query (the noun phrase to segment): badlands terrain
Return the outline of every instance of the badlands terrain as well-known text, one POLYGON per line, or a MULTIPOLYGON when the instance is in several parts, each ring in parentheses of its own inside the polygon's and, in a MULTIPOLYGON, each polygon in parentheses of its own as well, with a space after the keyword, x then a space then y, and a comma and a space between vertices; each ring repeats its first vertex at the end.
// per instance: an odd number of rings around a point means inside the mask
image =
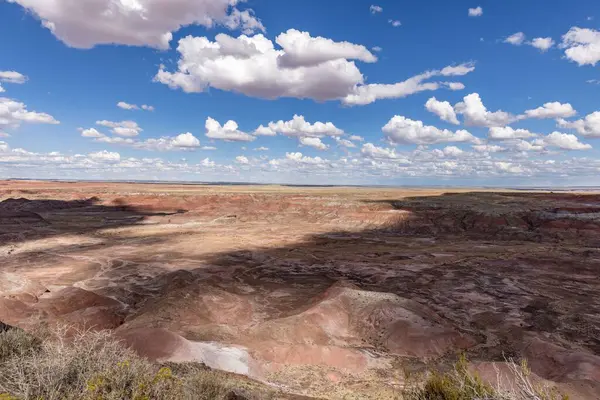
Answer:
POLYGON ((505 360, 526 358, 537 381, 557 386, 572 399, 600 399, 600 194, 502 192, 455 190, 368 188, 311 188, 268 186, 223 186, 105 183, 76 183, 0 181, 0 322, 28 330, 41 323, 61 323, 88 328, 111 330, 139 353, 154 360, 195 361, 272 385, 289 393, 320 398, 395 398, 409 373, 450 366, 463 351, 474 369, 489 380, 506 371, 505 360))

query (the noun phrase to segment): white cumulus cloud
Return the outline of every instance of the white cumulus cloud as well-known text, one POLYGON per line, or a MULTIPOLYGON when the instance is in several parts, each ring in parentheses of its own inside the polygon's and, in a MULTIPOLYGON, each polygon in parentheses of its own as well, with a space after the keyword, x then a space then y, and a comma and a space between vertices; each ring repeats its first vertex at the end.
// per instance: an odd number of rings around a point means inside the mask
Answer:
POLYGON ((535 137, 539 135, 533 133, 528 130, 524 129, 514 129, 510 127, 506 126, 507 127, 490 127, 488 136, 490 140, 504 140, 525 139, 535 137))
POLYGON ((320 138, 314 137, 300 137, 299 141, 301 145, 306 146, 312 147, 319 150, 324 150, 328 149, 329 146, 328 146, 322 142, 320 138))
POLYGON ((342 147, 351 148, 355 148, 356 146, 352 141, 338 137, 334 137, 335 141, 337 142, 338 146, 342 147))
POLYGON ((506 43, 518 46, 522 45, 525 41, 526 37, 524 33, 522 32, 518 32, 505 38, 504 43, 506 43))
POLYGON ((252 97, 275 99, 283 97, 307 98, 319 101, 340 100, 349 105, 367 104, 381 98, 394 98, 403 97, 425 90, 434 90, 453 87, 451 82, 423 82, 435 76, 459 76, 474 69, 470 63, 440 71, 430 71, 396 84, 365 84, 364 77, 353 60, 365 62, 374 62, 378 59, 363 46, 347 42, 337 42, 321 37, 313 37, 308 33, 291 29, 278 35, 274 43, 262 34, 251 36, 242 35, 236 38, 223 34, 216 35, 214 42, 205 37, 188 36, 180 40, 177 50, 180 55, 177 71, 170 72, 162 65, 153 79, 174 89, 180 88, 186 92, 202 92, 210 88, 239 93, 252 97))
POLYGON ((286 136, 297 137, 311 137, 320 138, 326 136, 340 136, 344 134, 344 131, 338 128, 331 122, 322 122, 318 121, 314 123, 307 122, 304 116, 300 115, 294 115, 292 119, 288 121, 280 120, 276 122, 269 122, 267 127, 260 125, 255 132, 255 134, 262 135, 271 136, 278 133, 286 136))
POLYGON ((59 124, 59 121, 52 116, 46 113, 40 113, 32 111, 28 111, 25 104, 9 98, 0 97, 0 128, 18 128, 23 123, 59 124))
POLYGON ((588 144, 582 143, 579 140, 575 135, 558 132, 553 132, 542 139, 546 145, 555 147, 566 150, 588 150, 592 148, 592 146, 588 144))
POLYGON ((117 122, 109 121, 105 120, 96 121, 97 125, 108 127, 113 134, 120 136, 126 137, 130 137, 137 136, 143 129, 134 121, 129 120, 117 122))
POLYGON ((235 160, 236 160, 237 163, 247 165, 245 164, 249 164, 249 159, 247 157, 243 156, 237 156, 235 160))
POLYGON ((0 71, 0 81, 3 82, 15 84, 21 84, 25 83, 28 79, 27 76, 15 71, 0 71))
POLYGON ((568 121, 564 119, 558 119, 558 126, 565 129, 575 129, 578 133, 587 137, 600 138, 600 111, 596 111, 586 116, 585 118, 573 121, 568 121))
POLYGON ((105 0, 83 1, 63 0, 8 0, 22 6, 40 19, 43 26, 48 29, 59 39, 69 46, 79 48, 90 48, 100 44, 118 44, 140 46, 148 46, 160 49, 168 49, 174 32, 184 26, 193 25, 201 25, 207 27, 222 25, 232 29, 240 29, 247 33, 254 31, 264 31, 264 25, 248 10, 241 11, 235 7, 241 0, 105 0))
POLYGON ((548 102, 542 106, 535 109, 525 111, 525 115, 529 118, 534 118, 541 119, 550 118, 554 119, 559 118, 566 118, 574 116, 577 112, 575 111, 570 103, 563 104, 559 102, 548 102))
POLYGON ((82 128, 77 129, 81 132, 81 136, 83 137, 90 138, 99 138, 104 136, 106 135, 104 135, 94 128, 90 128, 86 129, 82 128))
POLYGON ((383 8, 381 6, 375 5, 371 5, 370 8, 370 12, 373 14, 379 13, 383 12, 383 8))
POLYGON ((466 125, 474 126, 489 127, 497 126, 501 127, 518 120, 518 117, 506 112, 500 110, 495 112, 489 112, 484 105, 479 94, 477 93, 473 93, 464 97, 463 102, 456 104, 454 108, 457 113, 464 116, 466 125))
POLYGON ((378 159, 396 159, 399 157, 396 153, 394 149, 384 148, 376 146, 371 143, 367 143, 362 146, 361 150, 361 154, 367 158, 378 159))
POLYGON ((205 124, 206 133, 206 137, 213 139, 223 140, 227 141, 248 142, 254 141, 256 137, 244 132, 240 131, 236 122, 232 120, 227 121, 223 126, 217 121, 210 117, 208 117, 205 124))
POLYGON ((402 116, 397 115, 392 118, 388 122, 382 129, 386 137, 393 143, 408 144, 417 144, 422 145, 449 142, 475 142, 478 140, 472 134, 465 130, 459 130, 455 132, 445 129, 440 129, 436 127, 424 125, 422 121, 415 121, 402 116))
POLYGON ((586 28, 572 27, 562 38, 561 47, 565 49, 565 57, 581 66, 584 65, 590 65, 595 66, 600 60, 600 31, 586 28))
POLYGON ((434 96, 426 102, 425 106, 427 110, 435 114, 439 117, 444 121, 457 125, 461 124, 458 120, 454 109, 450 103, 446 101, 438 101, 434 96))
POLYGON ((106 150, 101 151, 92 153, 89 153, 88 156, 91 160, 98 161, 118 162, 121 158, 120 154, 116 152, 110 152, 106 150))
POLYGON ((468 16, 471 17, 479 17, 483 15, 483 10, 481 6, 479 6, 475 8, 469 8, 468 11, 468 16))
POLYGON ((377 58, 364 46, 355 44, 348 42, 336 42, 330 39, 322 37, 311 37, 308 32, 303 32, 293 29, 289 29, 286 33, 278 35, 275 42, 282 47, 284 53, 278 57, 279 66, 286 68, 292 68, 316 66, 329 61, 333 61, 341 59, 354 59, 369 63, 377 62, 377 58))
POLYGON ((529 44, 534 47, 538 49, 542 52, 546 52, 547 51, 554 46, 555 42, 554 41, 551 37, 547 37, 543 38, 539 37, 541 38, 534 38, 529 44))

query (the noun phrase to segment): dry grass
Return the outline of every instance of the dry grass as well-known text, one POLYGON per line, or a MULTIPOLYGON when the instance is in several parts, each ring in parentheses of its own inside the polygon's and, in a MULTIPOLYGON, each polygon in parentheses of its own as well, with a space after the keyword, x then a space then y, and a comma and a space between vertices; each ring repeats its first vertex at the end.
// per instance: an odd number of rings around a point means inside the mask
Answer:
MULTIPOLYGON (((131 399, 140 400, 159 399, 210 400, 227 398, 234 390, 239 393, 240 382, 223 373, 209 370, 200 364, 168 365, 158 365, 141 358, 112 338, 109 332, 78 331, 67 334, 65 327, 44 333, 43 340, 16 328, 0 334, 0 400, 16 399, 55 400, 83 399, 88 400, 104 400, 131 399)), ((269 398, 270 394, 266 392, 254 393, 244 393, 245 398, 269 398)))
POLYGON ((568 400, 567 396, 563 395, 553 388, 535 384, 531 378, 531 372, 525 362, 517 364, 512 359, 506 360, 510 373, 514 378, 509 380, 513 383, 510 388, 503 387, 500 383, 504 380, 497 368, 497 382, 495 386, 483 381, 479 375, 469 370, 467 359, 462 355, 451 371, 441 374, 436 372, 430 373, 425 379, 409 377, 407 386, 402 394, 404 400, 568 400))

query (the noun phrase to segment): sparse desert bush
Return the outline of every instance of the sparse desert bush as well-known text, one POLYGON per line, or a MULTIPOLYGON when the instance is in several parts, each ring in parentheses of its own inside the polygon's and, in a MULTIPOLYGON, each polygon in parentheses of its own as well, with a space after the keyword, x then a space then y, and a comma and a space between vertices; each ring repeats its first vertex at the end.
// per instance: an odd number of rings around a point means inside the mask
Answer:
POLYGON ((42 340, 37 336, 31 335, 20 329, 9 329, 0 333, 0 364, 14 357, 28 353, 37 351, 41 348, 42 340))
MULTIPOLYGON (((236 386, 234 379, 223 373, 210 370, 200 364, 158 365, 140 357, 113 338, 109 332, 79 331, 67 333, 67 328, 58 328, 46 334, 42 340, 19 329, 12 329, 0 334, 0 400, 19 400, 23 399, 48 400, 69 400, 73 399, 96 400, 119 400, 124 399, 143 400, 158 399, 209 400, 226 398, 236 386)), ((268 393, 261 393, 259 398, 269 398, 268 393)))
POLYGON ((466 357, 461 356, 451 371, 445 373, 431 372, 423 379, 417 379, 409 377, 407 386, 402 393, 404 400, 568 400, 567 396, 563 395, 553 388, 534 384, 530 377, 531 373, 525 361, 519 364, 515 363, 512 359, 507 360, 508 367, 514 377, 514 384, 508 389, 500 386, 501 378, 500 373, 497 369, 497 384, 493 386, 483 381, 479 375, 469 370, 466 357))

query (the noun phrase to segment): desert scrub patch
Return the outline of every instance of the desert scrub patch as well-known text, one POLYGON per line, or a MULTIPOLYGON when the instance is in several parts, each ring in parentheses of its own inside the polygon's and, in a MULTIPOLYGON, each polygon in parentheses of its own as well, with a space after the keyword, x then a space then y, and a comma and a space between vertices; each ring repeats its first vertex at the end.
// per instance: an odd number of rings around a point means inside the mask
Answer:
MULTIPOLYGON (((56 328, 40 339, 15 329, 0 333, 0 346, 2 357, 0 361, 0 400, 120 400, 124 399, 141 400, 163 399, 168 400, 213 400, 224 399, 240 387, 239 382, 220 372, 210 370, 199 364, 190 363, 181 365, 172 364, 158 365, 138 356, 115 339, 109 332, 75 331, 64 328, 56 328)), ((257 384, 256 388, 250 387, 248 398, 269 398, 269 393, 260 391, 257 384), (255 397, 252 392, 260 393, 255 397)))
POLYGON ((407 384, 402 393, 402 398, 406 400, 568 400, 568 396, 562 394, 555 388, 533 383, 531 376, 531 372, 525 360, 520 363, 516 363, 511 359, 507 360, 507 364, 514 379, 514 385, 508 390, 501 387, 500 382, 501 377, 499 371, 497 375, 498 382, 494 387, 485 381, 476 373, 469 370, 469 364, 465 356, 461 355, 451 371, 444 373, 430 372, 424 376, 407 376, 407 384))
MULTIPOLYGON (((39 337, 28 333, 20 329, 12 328, 0 333, 0 363, 7 361, 13 357, 27 354, 27 353, 39 351, 41 347, 42 341, 39 337)), ((1 396, 0 400, 5 400, 1 396)))

